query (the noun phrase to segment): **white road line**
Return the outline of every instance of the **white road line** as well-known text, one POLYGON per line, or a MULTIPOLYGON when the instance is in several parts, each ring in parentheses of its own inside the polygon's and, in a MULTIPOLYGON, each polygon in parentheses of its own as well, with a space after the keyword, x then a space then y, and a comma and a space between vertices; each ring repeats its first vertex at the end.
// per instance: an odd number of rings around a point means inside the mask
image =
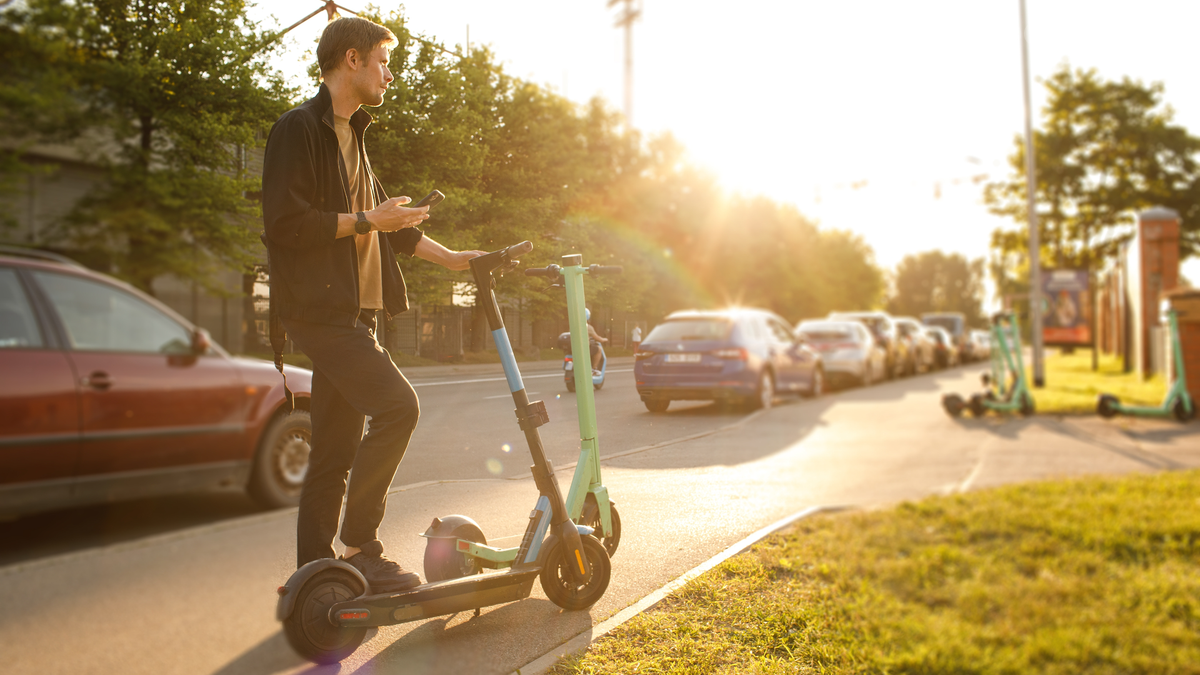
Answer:
MULTIPOLYGON (((498 377, 494 378, 484 378, 480 379, 419 383, 411 384, 414 388, 418 387, 451 385, 475 383, 501 381, 506 381, 506 377, 498 377)), ((539 375, 523 375, 522 379, 531 379, 557 377, 559 378, 563 377, 562 371, 551 374, 539 375)), ((608 373, 614 373, 633 372, 631 367, 626 369, 617 369, 606 371, 608 373)))

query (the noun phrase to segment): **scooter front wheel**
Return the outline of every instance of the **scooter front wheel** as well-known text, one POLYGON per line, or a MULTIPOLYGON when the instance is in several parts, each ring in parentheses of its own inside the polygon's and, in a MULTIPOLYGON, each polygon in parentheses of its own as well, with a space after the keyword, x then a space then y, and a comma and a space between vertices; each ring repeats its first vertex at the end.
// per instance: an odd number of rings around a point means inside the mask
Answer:
POLYGON ((575 382, 573 376, 569 377, 565 380, 567 390, 572 393, 576 391, 576 387, 575 382))
POLYGON ((564 609, 575 611, 585 609, 591 606, 601 598, 608 586, 611 575, 611 562, 603 544, 592 535, 581 536, 582 549, 592 569, 592 574, 588 582, 582 585, 577 585, 567 567, 577 563, 573 560, 568 560, 566 554, 567 547, 560 541, 556 541, 551 549, 547 554, 546 563, 540 574, 541 585, 548 598, 555 604, 564 609))
POLYGON ((615 503, 609 502, 612 528, 612 536, 603 536, 601 519, 595 496, 589 493, 582 512, 579 524, 594 528, 596 536, 604 546, 610 558, 614 556, 619 544, 621 536, 621 520, 615 503))
POLYGON ((366 633, 366 628, 347 628, 334 625, 329 618, 330 608, 335 604, 359 597, 364 592, 357 579, 343 570, 328 569, 315 575, 306 582, 297 598, 296 604, 291 614, 283 623, 284 633, 290 645, 302 657, 317 664, 326 665, 339 662, 350 656, 362 642, 366 633))

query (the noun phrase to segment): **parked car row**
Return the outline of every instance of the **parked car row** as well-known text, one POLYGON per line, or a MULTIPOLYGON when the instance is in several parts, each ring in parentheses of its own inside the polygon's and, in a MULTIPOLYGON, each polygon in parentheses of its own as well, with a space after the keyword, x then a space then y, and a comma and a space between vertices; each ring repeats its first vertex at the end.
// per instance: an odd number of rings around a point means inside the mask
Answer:
POLYGON ((741 308, 721 310, 691 310, 674 312, 650 331, 635 354, 635 381, 640 397, 650 412, 664 412, 674 400, 708 400, 768 408, 778 393, 791 393, 818 397, 829 382, 865 385, 880 381, 945 368, 987 357, 987 332, 967 330, 964 315, 953 313, 925 314, 920 318, 894 317, 882 311, 834 312, 824 319, 803 320, 792 329, 783 318, 767 310, 741 308))

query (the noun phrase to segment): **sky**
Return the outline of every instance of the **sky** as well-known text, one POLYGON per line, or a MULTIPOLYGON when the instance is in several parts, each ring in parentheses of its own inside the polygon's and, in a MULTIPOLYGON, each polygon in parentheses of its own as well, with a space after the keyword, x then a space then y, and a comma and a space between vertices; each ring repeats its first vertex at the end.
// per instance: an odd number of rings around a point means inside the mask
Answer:
MULTIPOLYGON (((715 173, 724 189, 790 203, 824 227, 856 231, 874 250, 877 262, 890 270, 906 255, 937 248, 974 258, 985 256, 992 231, 1015 223, 989 214, 982 203, 980 176, 996 179, 1009 174, 1006 160, 1024 127, 1019 0, 837 0, 743 0, 732 4, 705 0, 633 0, 643 13, 633 28, 633 125, 644 134, 672 133, 687 148, 690 161, 715 173)), ((624 108, 624 30, 613 27, 620 10, 601 0, 412 0, 402 5, 412 31, 447 45, 487 45, 510 74, 548 87, 580 103, 600 95, 617 111, 624 108)), ((1045 98, 1041 83, 1063 64, 1096 69, 1103 78, 1162 82, 1177 122, 1200 136, 1200 85, 1195 77, 1194 27, 1200 24, 1200 1, 1027 0, 1027 21, 1035 126, 1045 98)), ((301 81, 305 62, 325 22, 323 13, 292 33, 283 69, 301 81)), ((317 0, 259 0, 252 14, 270 25, 287 26, 321 5, 317 0)), ((1200 285, 1200 261, 1189 261, 1183 273, 1200 285)), ((341 0, 351 11, 367 7, 365 1, 341 0)), ((385 13, 399 5, 378 3, 385 13)))

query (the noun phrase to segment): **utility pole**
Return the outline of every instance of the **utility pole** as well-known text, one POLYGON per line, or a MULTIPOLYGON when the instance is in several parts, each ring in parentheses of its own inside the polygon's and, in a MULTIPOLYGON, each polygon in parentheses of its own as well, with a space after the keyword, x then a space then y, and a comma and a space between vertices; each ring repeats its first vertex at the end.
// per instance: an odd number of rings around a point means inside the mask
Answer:
POLYGON ((1025 118, 1025 137, 1027 192, 1029 222, 1030 288, 1030 301, 1032 344, 1033 385, 1039 389, 1045 385, 1044 376, 1042 322, 1042 306, 1039 229, 1036 208, 1036 186, 1035 151, 1033 143, 1030 88, 1030 82, 1026 22, 1025 0, 1020 0, 1021 39, 1023 68, 1023 79, 1025 118))
POLYGON ((619 3, 625 3, 621 14, 615 23, 613 27, 625 27, 625 67, 624 90, 624 110, 627 127, 632 128, 633 69, 632 36, 632 24, 641 14, 641 6, 634 7, 633 0, 609 0, 607 6, 611 8, 619 3))

